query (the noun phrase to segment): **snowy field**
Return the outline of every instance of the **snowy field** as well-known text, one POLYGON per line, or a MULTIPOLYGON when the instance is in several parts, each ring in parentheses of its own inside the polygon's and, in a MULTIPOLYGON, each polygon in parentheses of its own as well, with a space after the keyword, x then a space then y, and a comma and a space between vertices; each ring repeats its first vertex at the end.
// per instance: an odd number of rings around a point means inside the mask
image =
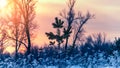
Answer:
POLYGON ((117 51, 115 51, 113 57, 112 55, 106 58, 103 53, 99 53, 94 55, 94 57, 92 56, 90 56, 86 58, 85 56, 81 57, 78 57, 77 55, 73 57, 72 57, 68 60, 63 59, 59 60, 61 59, 49 58, 45 59, 41 58, 43 59, 39 58, 38 60, 34 59, 30 60, 32 59, 29 57, 27 59, 25 58, 20 58, 16 61, 13 57, 5 58, 5 60, 0 59, 0 68, 120 68, 120 56, 119 56, 117 51))
POLYGON ((100 60, 98 60, 98 63, 97 61, 95 65, 94 62, 96 61, 89 61, 89 62, 85 64, 84 62, 82 66, 82 63, 81 63, 77 65, 63 65, 65 64, 61 65, 63 64, 59 65, 41 65, 36 61, 35 60, 30 63, 25 60, 22 60, 18 62, 19 61, 15 62, 14 61, 9 59, 10 60, 1 61, 0 64, 0 68, 120 68, 119 62, 120 64, 119 60, 115 60, 113 57, 109 63, 104 63, 105 61, 105 59, 100 61, 103 63, 99 63, 100 60))
POLYGON ((20 67, 16 66, 16 67, 9 66, 5 67, 7 66, 3 67, 0 67, 1 68, 120 68, 120 67, 109 66, 103 67, 104 66, 92 67, 83 67, 75 65, 71 66, 64 67, 52 66, 41 66, 39 65, 35 67, 29 67, 23 66, 25 67, 20 67))

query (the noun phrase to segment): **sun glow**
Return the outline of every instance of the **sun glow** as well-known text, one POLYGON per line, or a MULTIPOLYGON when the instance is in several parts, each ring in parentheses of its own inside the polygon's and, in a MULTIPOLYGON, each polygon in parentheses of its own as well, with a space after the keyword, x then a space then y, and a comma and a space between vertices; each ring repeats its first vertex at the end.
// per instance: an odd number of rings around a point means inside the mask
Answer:
POLYGON ((5 49, 3 52, 4 53, 10 53, 10 54, 14 53, 15 49, 14 47, 10 46, 6 48, 5 49))
POLYGON ((0 9, 3 9, 7 4, 7 0, 0 0, 0 9))

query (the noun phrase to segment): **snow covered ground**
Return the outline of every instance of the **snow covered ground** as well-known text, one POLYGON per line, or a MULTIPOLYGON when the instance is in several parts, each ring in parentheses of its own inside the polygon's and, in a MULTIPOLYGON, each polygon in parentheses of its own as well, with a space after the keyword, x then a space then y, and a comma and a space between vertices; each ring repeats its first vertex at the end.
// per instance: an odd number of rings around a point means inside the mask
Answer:
POLYGON ((30 67, 25 67, 27 66, 21 67, 0 67, 1 68, 120 68, 120 67, 109 66, 105 67, 101 66, 95 67, 83 67, 75 65, 76 66, 72 65, 74 66, 61 67, 55 66, 42 66, 30 67))
POLYGON ((114 51, 113 54, 114 55, 110 55, 106 57, 104 54, 105 53, 96 53, 93 55, 87 55, 87 54, 83 56, 81 56, 78 54, 74 55, 76 56, 70 56, 72 57, 69 56, 65 58, 59 59, 60 58, 49 57, 49 56, 45 58, 43 58, 45 57, 36 59, 31 55, 29 55, 28 58, 22 57, 24 58, 19 58, 16 60, 15 61, 14 57, 10 57, 3 59, 5 60, 1 59, 0 60, 0 68, 120 68, 120 56, 118 51, 114 51))
MULTIPOLYGON (((100 54, 98 55, 102 57, 98 59, 98 57, 92 58, 93 59, 89 58, 85 60, 87 60, 87 62, 83 62, 85 61, 81 60, 85 58, 79 58, 75 60, 69 60, 66 62, 66 66, 64 63, 62 64, 63 63, 56 65, 58 64, 52 65, 50 64, 51 62, 47 60, 45 60, 43 61, 45 62, 49 62, 47 63, 51 65, 46 65, 46 63, 43 63, 42 64, 35 60, 34 60, 31 62, 27 61, 29 60, 24 59, 20 59, 17 61, 13 60, 15 59, 9 58, 8 58, 3 61, 4 60, 0 60, 0 68, 120 68, 120 57, 118 56, 119 57, 114 56, 110 56, 110 57, 106 59, 101 55, 100 54)), ((65 62, 62 60, 61 60, 61 62, 65 62)), ((44 62, 42 61, 39 62, 44 62)))

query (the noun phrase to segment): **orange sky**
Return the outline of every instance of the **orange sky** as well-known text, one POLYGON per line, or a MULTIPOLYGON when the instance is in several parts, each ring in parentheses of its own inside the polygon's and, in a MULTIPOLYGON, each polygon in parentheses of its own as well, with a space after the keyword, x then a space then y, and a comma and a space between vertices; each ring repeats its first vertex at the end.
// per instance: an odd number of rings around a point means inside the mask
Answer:
MULTIPOLYGON (((114 37, 119 37, 120 35, 120 7, 119 9, 120 5, 120 0, 77 0, 77 2, 75 8, 76 11, 82 11, 82 13, 86 13, 88 11, 93 14, 95 14, 95 19, 90 20, 88 23, 89 24, 86 24, 85 28, 87 36, 88 35, 92 35, 90 34, 102 32, 103 34, 103 32, 107 34, 107 39, 112 40, 114 40, 114 37)), ((36 17, 35 19, 38 24, 39 28, 36 32, 38 36, 37 37, 34 41, 36 44, 37 45, 48 43, 48 40, 45 34, 45 32, 49 32, 53 30, 51 23, 55 22, 54 21, 54 18, 57 16, 59 16, 60 11, 66 8, 67 8, 66 2, 68 1, 66 0, 36 0, 38 1, 36 9, 36 17)))
MULTIPOLYGON (((85 30, 86 28, 86 34, 89 35, 93 34, 94 33, 99 33, 99 32, 103 33, 103 32, 107 34, 107 37, 106 38, 110 40, 114 40, 114 37, 119 37, 120 35, 120 12, 119 14, 120 10, 120 0, 114 0, 116 1, 110 0, 112 1, 108 0, 77 0, 76 6, 75 8, 78 12, 78 10, 83 12, 84 13, 88 11, 93 14, 95 14, 95 19, 89 21, 87 25, 86 23, 85 30)), ((48 32, 53 30, 52 25, 51 27, 51 23, 55 22, 54 21, 54 18, 57 16, 59 16, 59 12, 63 9, 64 9, 68 6, 66 4, 67 0, 39 0, 39 2, 37 8, 37 16, 36 18, 37 22, 39 25, 40 26, 38 34, 39 35, 36 40, 37 45, 38 44, 42 44, 46 43, 47 37, 45 36, 45 32, 48 32)))

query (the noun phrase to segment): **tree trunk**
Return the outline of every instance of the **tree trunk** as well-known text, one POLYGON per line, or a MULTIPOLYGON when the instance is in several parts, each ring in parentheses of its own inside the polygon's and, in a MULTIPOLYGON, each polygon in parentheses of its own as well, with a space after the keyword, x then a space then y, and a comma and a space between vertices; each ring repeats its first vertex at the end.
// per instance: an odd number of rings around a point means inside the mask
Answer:
POLYGON ((15 58, 17 61, 18 55, 18 51, 17 46, 18 48, 18 31, 17 27, 19 26, 14 27, 16 28, 16 35, 15 36, 16 38, 15 43, 16 41, 15 50, 15 58))
POLYGON ((17 45, 15 48, 15 58, 17 61, 18 55, 17 45))
POLYGON ((72 46, 73 44, 72 49, 74 49, 74 47, 75 47, 78 36, 79 33, 83 25, 82 23, 79 27, 79 28, 75 36, 75 40, 74 38, 73 42, 72 46))
POLYGON ((68 39, 69 39, 67 36, 65 46, 65 50, 67 50, 67 49, 68 45, 67 47, 68 43, 68 39))
MULTIPOLYGON (((69 38, 69 35, 66 39, 65 48, 65 50, 67 50, 69 38)), ((70 32, 71 28, 71 24, 68 24, 67 31, 70 32)))
POLYGON ((28 26, 28 24, 26 24, 26 32, 28 44, 27 51, 27 55, 29 55, 31 50, 31 41, 30 34, 28 26))

